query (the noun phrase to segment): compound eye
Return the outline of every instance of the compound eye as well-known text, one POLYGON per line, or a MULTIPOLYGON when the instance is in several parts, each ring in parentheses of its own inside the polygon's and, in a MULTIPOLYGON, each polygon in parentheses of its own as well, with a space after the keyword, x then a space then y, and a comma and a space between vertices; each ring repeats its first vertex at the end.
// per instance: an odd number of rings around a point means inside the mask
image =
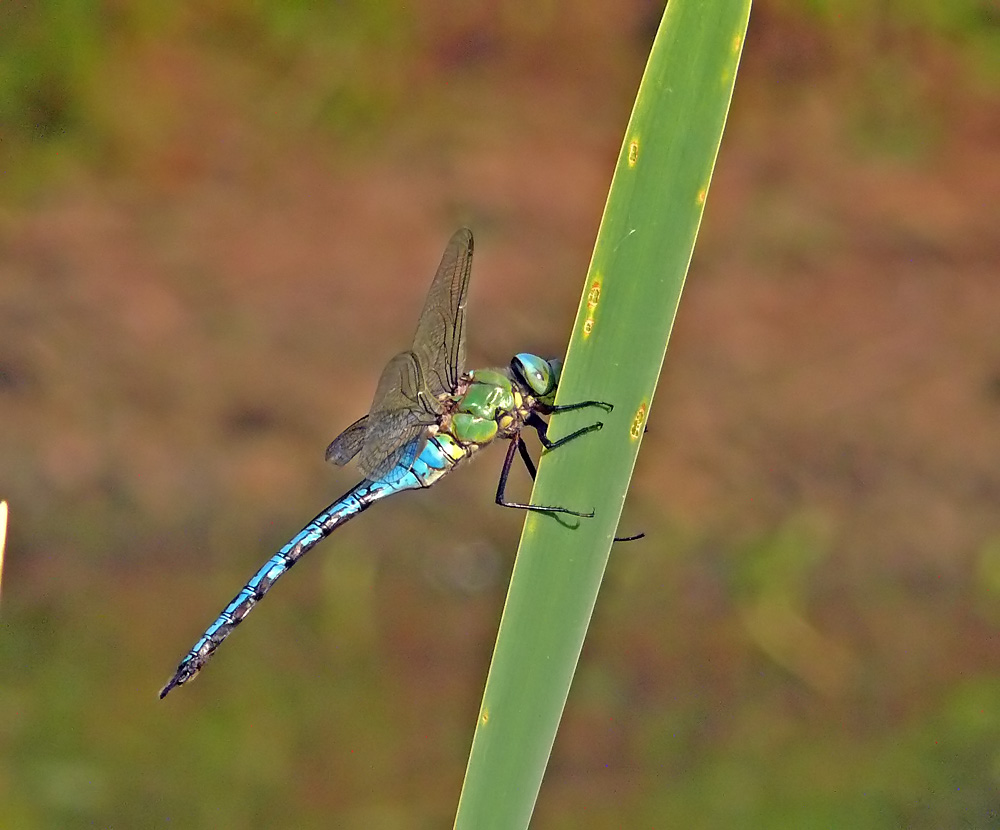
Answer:
POLYGON ((524 382, 537 397, 544 397, 550 394, 555 386, 555 375, 552 368, 548 362, 538 356, 522 353, 515 356, 511 363, 512 369, 517 377, 524 382))

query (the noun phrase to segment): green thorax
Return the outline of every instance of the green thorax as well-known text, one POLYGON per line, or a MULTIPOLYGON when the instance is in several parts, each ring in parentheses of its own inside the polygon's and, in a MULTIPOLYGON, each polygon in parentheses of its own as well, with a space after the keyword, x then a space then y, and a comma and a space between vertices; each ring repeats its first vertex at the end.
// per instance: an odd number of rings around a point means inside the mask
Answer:
POLYGON ((506 372, 497 370, 485 369, 470 372, 468 376, 468 386, 456 402, 454 411, 451 416, 450 432, 462 443, 487 444, 523 417, 524 397, 506 372))

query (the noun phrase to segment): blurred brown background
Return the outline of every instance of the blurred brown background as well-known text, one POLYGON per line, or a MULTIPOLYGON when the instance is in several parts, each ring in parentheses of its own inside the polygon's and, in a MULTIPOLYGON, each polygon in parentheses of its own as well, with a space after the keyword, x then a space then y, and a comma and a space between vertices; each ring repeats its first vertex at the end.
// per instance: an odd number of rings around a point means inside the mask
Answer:
MULTIPOLYGON (((382 364, 410 338, 427 284, 451 230, 468 223, 478 236, 470 312, 470 365, 504 364, 514 351, 561 352, 567 340, 617 152, 662 4, 650 1, 465 4, 46 2, 0 6, 0 494, 12 507, 0 642, 0 827, 450 827, 522 517, 491 504, 501 458, 495 451, 431 492, 394 498, 337 532, 275 591, 193 685, 158 703, 155 694, 193 640, 260 563, 357 477, 322 463, 326 442, 366 409, 382 364)), ((849 3, 757 0, 708 208, 622 525, 648 538, 616 549, 534 819, 537 828, 1000 827, 1000 280, 1000 12, 995 1, 849 3)))

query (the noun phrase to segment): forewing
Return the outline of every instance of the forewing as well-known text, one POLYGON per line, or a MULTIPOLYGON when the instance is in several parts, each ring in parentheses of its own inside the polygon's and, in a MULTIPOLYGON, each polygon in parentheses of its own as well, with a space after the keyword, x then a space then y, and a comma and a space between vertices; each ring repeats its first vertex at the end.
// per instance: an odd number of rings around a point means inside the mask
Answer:
POLYGON ((459 229, 449 241, 425 301, 411 349, 396 355, 383 371, 368 415, 346 429, 328 446, 327 459, 342 465, 357 455, 358 468, 368 479, 379 480, 401 463, 408 466, 417 451, 422 430, 437 422, 444 408, 440 398, 455 391, 465 364, 465 309, 473 249, 473 238, 470 229, 459 229))
POLYGON ((446 248, 428 294, 419 321, 411 350, 416 357, 427 389, 434 397, 454 392, 465 366, 465 310, 473 253, 473 238, 471 230, 463 227, 452 236, 446 248))
POLYGON ((343 466, 356 456, 362 447, 367 429, 368 415, 365 415, 349 426, 330 443, 326 451, 326 461, 343 466))

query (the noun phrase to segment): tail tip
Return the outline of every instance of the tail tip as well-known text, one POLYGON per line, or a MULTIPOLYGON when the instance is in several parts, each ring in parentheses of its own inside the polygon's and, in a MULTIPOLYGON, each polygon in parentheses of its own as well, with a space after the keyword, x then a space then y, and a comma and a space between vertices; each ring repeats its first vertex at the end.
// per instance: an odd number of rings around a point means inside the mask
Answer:
POLYGON ((177 686, 181 685, 181 681, 178 679, 178 675, 175 675, 160 691, 158 696, 160 700, 164 699, 171 690, 177 686))
POLYGON ((158 697, 162 700, 168 695, 171 690, 184 684, 194 678, 198 672, 198 668, 192 669, 190 665, 182 665, 166 685, 160 691, 158 697))

